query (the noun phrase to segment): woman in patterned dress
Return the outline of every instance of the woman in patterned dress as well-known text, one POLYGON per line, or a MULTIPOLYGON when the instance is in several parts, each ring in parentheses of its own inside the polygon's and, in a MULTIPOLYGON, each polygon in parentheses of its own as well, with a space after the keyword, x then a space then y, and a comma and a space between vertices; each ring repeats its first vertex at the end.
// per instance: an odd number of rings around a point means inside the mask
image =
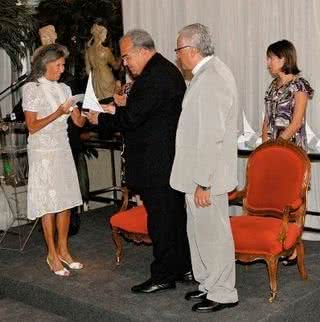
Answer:
MULTIPOLYGON (((305 121, 306 109, 308 100, 312 98, 314 92, 307 80, 300 76, 300 71, 297 65, 297 59, 296 50, 293 44, 287 40, 281 40, 270 45, 267 50, 267 66, 269 71, 274 78, 267 90, 265 94, 265 116, 262 129, 262 141, 264 142, 270 139, 275 139, 279 137, 291 141, 303 149, 307 150, 307 142, 305 121)), ((286 266, 295 265, 297 261, 296 249, 293 254, 282 262, 286 266)))
POLYGON ((299 75, 300 71, 297 66, 297 61, 296 50, 292 43, 287 40, 282 40, 270 45, 267 50, 267 63, 268 69, 274 78, 267 90, 265 96, 265 115, 262 132, 262 138, 263 142, 280 137, 286 140, 290 140, 305 150, 307 144, 306 139, 305 114, 308 101, 313 95, 313 90, 307 80, 299 75))
POLYGON ((68 248, 68 234, 70 219, 69 209, 82 204, 81 196, 77 174, 67 135, 67 119, 70 114, 74 123, 80 127, 84 125, 85 119, 80 113, 78 109, 73 107, 73 102, 70 88, 66 85, 58 82, 64 70, 65 59, 69 54, 66 48, 58 44, 50 44, 42 47, 38 50, 33 58, 32 70, 29 81, 23 88, 23 107, 27 126, 29 131, 28 144, 29 173, 28 186, 28 198, 27 215, 29 219, 33 220, 41 217, 43 230, 48 249, 47 263, 52 271, 58 276, 69 276, 70 272, 64 267, 63 263, 72 269, 81 269, 83 265, 73 260, 68 248), (57 231, 57 238, 54 237, 57 231))

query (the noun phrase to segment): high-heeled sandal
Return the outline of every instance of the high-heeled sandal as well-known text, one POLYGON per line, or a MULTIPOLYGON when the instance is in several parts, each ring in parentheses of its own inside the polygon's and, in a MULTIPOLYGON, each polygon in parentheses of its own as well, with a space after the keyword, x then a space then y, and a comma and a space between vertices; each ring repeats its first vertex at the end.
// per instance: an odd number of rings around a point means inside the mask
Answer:
POLYGON ((297 256, 292 259, 288 258, 290 257, 285 258, 282 262, 282 265, 287 266, 292 266, 297 264, 297 256))
POLYGON ((48 256, 46 260, 46 261, 51 271, 56 275, 64 277, 68 277, 70 275, 70 271, 65 268, 61 269, 63 270, 54 271, 54 270, 50 262, 48 256))
POLYGON ((83 264, 79 262, 73 262, 69 263, 61 257, 59 256, 60 261, 67 265, 70 269, 79 270, 83 268, 83 264))

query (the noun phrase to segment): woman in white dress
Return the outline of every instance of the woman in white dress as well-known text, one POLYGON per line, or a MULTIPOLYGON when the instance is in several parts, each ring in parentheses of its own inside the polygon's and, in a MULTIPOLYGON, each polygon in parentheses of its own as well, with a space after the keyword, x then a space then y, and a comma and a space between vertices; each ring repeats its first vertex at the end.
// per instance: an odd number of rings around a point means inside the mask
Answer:
POLYGON ((58 44, 51 44, 42 47, 38 50, 33 58, 32 70, 29 81, 23 88, 23 108, 27 126, 29 131, 28 146, 29 171, 28 188, 28 201, 27 212, 28 218, 32 220, 41 217, 43 230, 48 249, 47 263, 52 271, 58 276, 69 276, 70 271, 62 265, 66 264, 70 269, 81 269, 83 265, 73 260, 68 248, 68 234, 70 219, 69 209, 82 204, 82 200, 75 166, 67 136, 67 118, 71 115, 73 122, 80 127, 84 125, 85 119, 74 105, 69 87, 62 83, 57 83, 64 70, 65 59, 69 54, 66 48, 58 44))

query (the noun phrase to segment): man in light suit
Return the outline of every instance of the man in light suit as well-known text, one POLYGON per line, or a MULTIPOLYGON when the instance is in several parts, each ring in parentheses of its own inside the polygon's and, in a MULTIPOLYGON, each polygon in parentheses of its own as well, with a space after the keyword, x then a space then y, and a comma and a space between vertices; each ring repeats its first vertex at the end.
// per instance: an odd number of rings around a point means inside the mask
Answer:
POLYGON ((228 216, 228 202, 227 193, 237 187, 237 90, 234 78, 230 70, 220 59, 215 56, 210 34, 207 27, 197 23, 183 28, 178 35, 176 52, 178 60, 184 70, 192 71, 193 76, 184 98, 176 136, 176 152, 170 180, 170 184, 174 189, 185 192, 188 220, 187 229, 190 246, 193 272, 195 278, 199 283, 198 290, 186 293, 186 300, 200 300, 191 309, 197 312, 213 312, 232 307, 238 304, 238 296, 235 287, 235 267, 234 244, 228 216))

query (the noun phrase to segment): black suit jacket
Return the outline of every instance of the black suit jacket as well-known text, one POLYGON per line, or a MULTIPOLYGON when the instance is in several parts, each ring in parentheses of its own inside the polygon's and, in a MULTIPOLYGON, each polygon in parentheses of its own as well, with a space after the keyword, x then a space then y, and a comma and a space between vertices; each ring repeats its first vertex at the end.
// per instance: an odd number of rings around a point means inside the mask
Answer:
POLYGON ((169 185, 169 180, 175 152, 175 138, 178 120, 180 115, 182 102, 186 87, 183 77, 177 67, 166 59, 161 54, 156 53, 149 61, 142 72, 135 80, 128 97, 126 107, 118 107, 114 115, 100 113, 98 121, 99 130, 103 132, 114 131, 119 131, 123 133, 125 142, 126 176, 128 187, 135 188, 162 187, 169 185))

